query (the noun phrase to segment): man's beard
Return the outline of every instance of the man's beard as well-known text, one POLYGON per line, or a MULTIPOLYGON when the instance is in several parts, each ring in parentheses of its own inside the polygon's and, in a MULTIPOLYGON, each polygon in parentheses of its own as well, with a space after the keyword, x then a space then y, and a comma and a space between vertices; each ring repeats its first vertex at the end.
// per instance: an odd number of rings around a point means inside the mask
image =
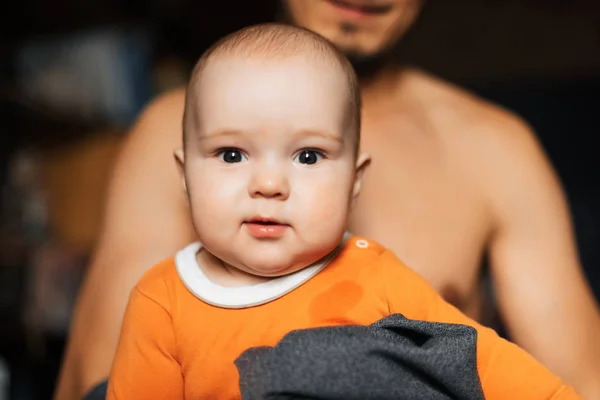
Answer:
MULTIPOLYGON (((397 44, 391 48, 381 50, 374 53, 366 53, 359 50, 344 47, 330 41, 339 50, 344 54, 351 64, 356 73, 358 78, 362 81, 369 80, 375 76, 385 67, 397 61, 396 52, 397 44)), ((293 25, 297 25, 281 0, 276 3, 278 4, 275 21, 293 25)), ((340 28, 344 31, 350 32, 356 28, 349 24, 340 28)))
POLYGON ((350 62, 357 75, 360 80, 368 80, 374 77, 385 67, 390 65, 394 60, 394 58, 391 51, 387 50, 369 54, 365 54, 359 51, 355 51, 350 49, 346 50, 347 49, 339 48, 350 62))
MULTIPOLYGON (((397 40, 389 46, 379 49, 375 52, 369 53, 356 49, 339 45, 334 42, 331 43, 342 52, 350 62, 356 73, 360 81, 367 81, 374 77, 384 69, 390 67, 401 67, 403 58, 404 40, 397 40)), ((351 24, 341 25, 340 29, 345 33, 351 34, 356 28, 351 24)))

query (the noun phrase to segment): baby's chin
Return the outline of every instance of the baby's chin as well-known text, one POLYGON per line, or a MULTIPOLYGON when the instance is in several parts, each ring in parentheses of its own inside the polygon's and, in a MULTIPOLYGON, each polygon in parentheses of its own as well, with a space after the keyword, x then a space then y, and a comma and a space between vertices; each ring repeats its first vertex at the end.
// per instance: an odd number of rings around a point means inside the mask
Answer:
POLYGON ((295 263, 288 260, 281 260, 281 262, 277 262, 277 260, 269 259, 271 260, 259 260, 244 260, 237 268, 245 272, 259 277, 268 278, 275 278, 291 274, 307 267, 309 265, 305 263, 295 263))
POLYGON ((321 249, 303 248, 291 248, 284 246, 264 246, 259 249, 246 249, 241 252, 235 252, 227 254, 222 254, 221 260, 235 268, 246 273, 257 277, 266 278, 274 278, 288 275, 301 270, 310 266, 326 255, 321 249))

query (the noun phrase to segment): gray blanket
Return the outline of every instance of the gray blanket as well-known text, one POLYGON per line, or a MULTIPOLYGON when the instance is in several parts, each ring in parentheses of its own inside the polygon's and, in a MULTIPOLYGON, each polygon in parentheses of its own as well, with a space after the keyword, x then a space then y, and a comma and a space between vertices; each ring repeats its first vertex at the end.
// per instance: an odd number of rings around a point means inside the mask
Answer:
POLYGON ((333 400, 403 399, 444 400, 452 399, 469 400, 484 399, 476 363, 476 349, 477 333, 474 328, 462 325, 412 321, 396 313, 369 326, 357 326, 353 325, 307 329, 289 332, 275 347, 260 347, 248 349, 238 357, 235 363, 240 376, 240 387, 243 400, 259 400, 310 399, 333 400))

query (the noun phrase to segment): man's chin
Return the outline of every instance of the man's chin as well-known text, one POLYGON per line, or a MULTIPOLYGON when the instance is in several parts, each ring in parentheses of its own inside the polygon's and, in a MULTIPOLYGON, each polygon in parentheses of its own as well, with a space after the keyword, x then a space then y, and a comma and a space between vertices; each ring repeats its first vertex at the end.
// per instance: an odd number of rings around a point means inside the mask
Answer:
POLYGON ((382 53, 369 54, 353 51, 344 51, 342 50, 347 59, 349 60, 358 77, 364 79, 375 75, 383 69, 389 63, 389 57, 387 53, 381 52, 382 53))

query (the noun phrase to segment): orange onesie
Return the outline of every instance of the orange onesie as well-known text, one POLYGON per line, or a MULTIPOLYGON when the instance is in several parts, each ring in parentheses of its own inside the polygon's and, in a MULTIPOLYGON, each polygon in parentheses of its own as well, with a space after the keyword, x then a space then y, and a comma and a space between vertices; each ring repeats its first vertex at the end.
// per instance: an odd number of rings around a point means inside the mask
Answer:
POLYGON ((465 324, 478 330, 477 365, 484 393, 487 400, 530 399, 578 399, 573 390, 517 346, 498 337, 494 331, 478 324, 444 301, 426 281, 404 265, 389 251, 372 241, 351 236, 329 259, 292 275, 257 285, 239 288, 219 287, 208 280, 197 263, 195 255, 201 245, 195 243, 148 271, 133 290, 130 298, 110 379, 107 399, 240 399, 239 379, 234 360, 247 348, 259 346, 274 346, 286 333, 297 329, 348 324, 367 325, 393 313, 401 313, 408 319, 465 324))

